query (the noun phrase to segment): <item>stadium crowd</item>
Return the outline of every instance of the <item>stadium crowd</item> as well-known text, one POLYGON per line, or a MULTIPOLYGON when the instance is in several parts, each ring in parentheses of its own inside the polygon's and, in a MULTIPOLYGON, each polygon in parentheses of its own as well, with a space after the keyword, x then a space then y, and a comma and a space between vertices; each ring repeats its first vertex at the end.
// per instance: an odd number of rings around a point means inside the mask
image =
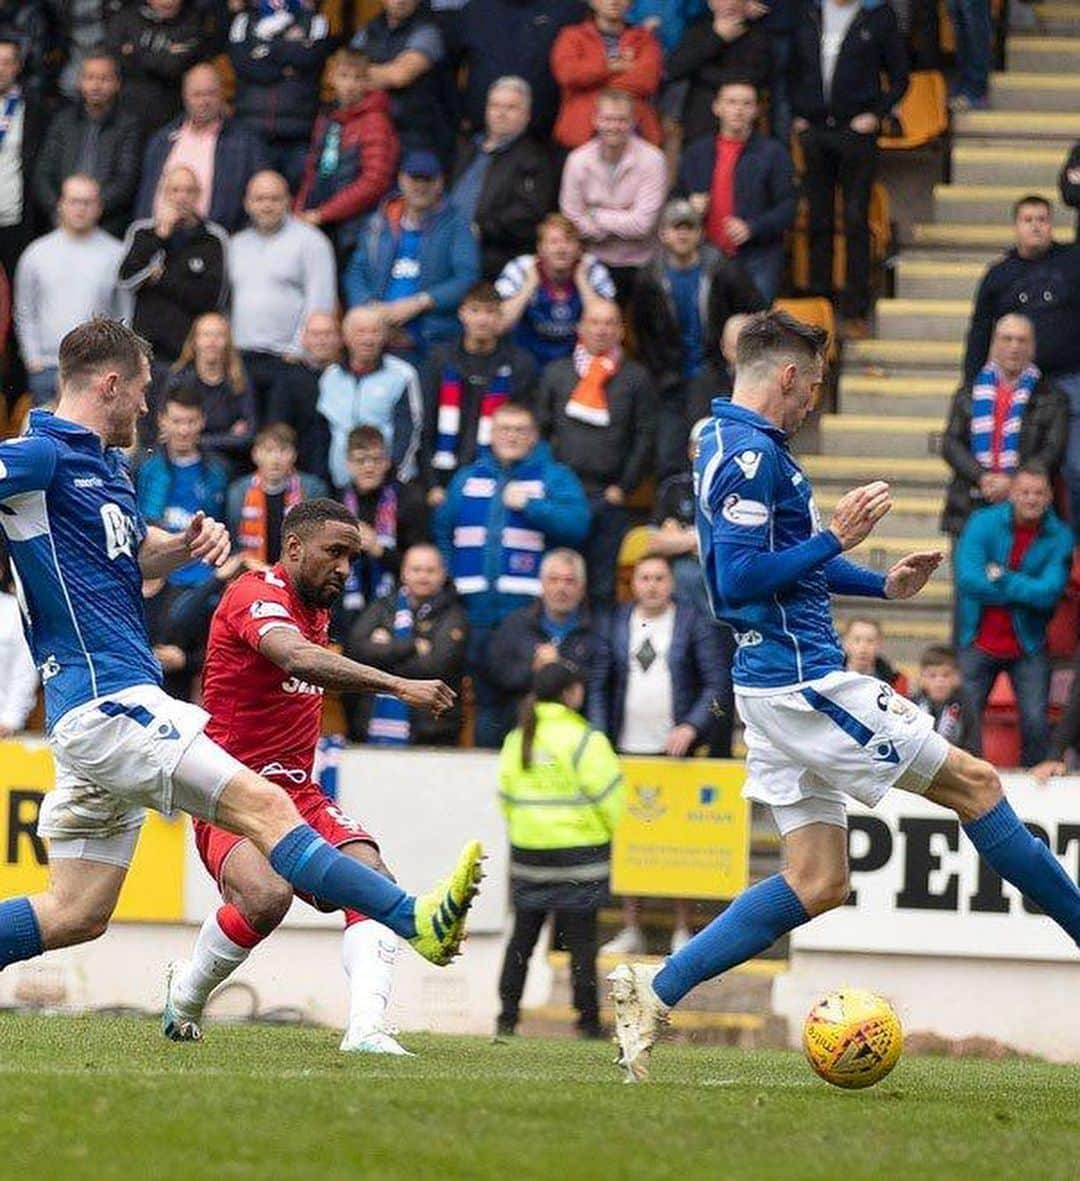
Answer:
MULTIPOLYGON (((208 619, 228 579, 278 559, 284 514, 302 499, 333 494, 359 517, 363 547, 334 618, 332 637, 350 657, 468 690, 467 742, 500 747, 540 668, 562 659, 584 672, 584 712, 621 753, 731 753, 731 636, 710 622, 697 569, 688 445, 713 396, 730 395, 734 338, 745 318, 791 290, 785 250, 801 196, 808 206, 809 290, 835 303, 841 339, 866 337, 873 293, 869 219, 879 131, 895 118, 910 70, 936 43, 929 4, 822 0, 804 20, 798 0, 482 0, 315 5, 304 0, 27 0, 0 4, 0 314, 10 434, 20 431, 27 406, 48 410, 56 395, 58 342, 73 325, 96 314, 127 318, 155 347, 150 409, 131 462, 145 519, 181 531, 199 510, 228 522, 236 553, 219 571, 195 563, 145 590, 148 625, 171 693, 196 696, 208 619), (844 282, 834 289, 834 222, 838 189, 847 239, 844 282), (619 564, 627 530, 646 521, 648 538, 629 577, 619 564)), ((950 739, 978 751, 982 708, 1001 669, 1016 683, 1026 765, 1058 769, 1075 735, 1080 683, 1055 735, 1049 734, 1047 628, 1068 576, 1074 533, 1053 508, 1056 483, 1074 527, 1080 514, 1080 252, 1052 242, 1049 204, 1034 196, 1016 206, 1016 244, 981 282, 942 451, 953 472, 942 526, 954 545, 956 648, 929 648, 913 685, 886 663, 875 619, 851 620, 844 635, 850 663, 915 695, 950 739)), ((454 745, 462 741, 462 714, 413 718, 382 697, 342 703, 351 740, 454 745)), ((33 707, 32 678, 18 651, 13 600, 0 598, 0 734, 20 729, 33 707)), ((959 21, 956 108, 986 105, 984 38, 959 21)), ((1076 151, 1062 171, 1063 199, 1080 206, 1076 151)))

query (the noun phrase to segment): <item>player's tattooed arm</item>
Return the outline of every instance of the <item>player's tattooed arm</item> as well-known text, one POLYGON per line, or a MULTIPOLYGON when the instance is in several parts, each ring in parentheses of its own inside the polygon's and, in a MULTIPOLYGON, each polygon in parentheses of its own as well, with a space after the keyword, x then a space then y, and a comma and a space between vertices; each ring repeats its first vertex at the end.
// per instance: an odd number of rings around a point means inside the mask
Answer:
POLYGON ((222 565, 228 558, 231 548, 231 542, 226 527, 200 511, 196 513, 185 533, 171 533, 153 526, 149 527, 139 553, 140 570, 145 580, 163 578, 195 559, 200 560, 213 567, 222 565))
POLYGON ((437 716, 451 709, 457 694, 440 680, 418 680, 400 677, 352 660, 308 640, 291 627, 279 626, 267 631, 259 641, 259 652, 297 679, 332 690, 351 692, 378 692, 396 696, 410 706, 429 710, 437 716))

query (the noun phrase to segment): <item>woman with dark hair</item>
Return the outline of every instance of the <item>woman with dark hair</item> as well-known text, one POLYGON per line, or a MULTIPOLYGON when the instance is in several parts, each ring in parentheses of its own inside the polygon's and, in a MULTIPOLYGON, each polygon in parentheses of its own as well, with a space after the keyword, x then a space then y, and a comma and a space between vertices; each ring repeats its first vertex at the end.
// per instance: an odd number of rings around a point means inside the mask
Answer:
POLYGON ((255 404, 239 353, 233 342, 227 317, 214 311, 200 316, 194 321, 170 374, 167 389, 184 387, 196 390, 202 395, 206 424, 201 440, 201 449, 214 454, 236 467, 246 459, 253 441, 255 426, 255 404))
POLYGON ((581 714, 586 692, 583 674, 576 666, 558 660, 537 669, 532 690, 523 703, 520 726, 508 735, 499 758, 499 799, 507 820, 511 850, 511 880, 515 925, 505 956, 499 987, 502 1008, 497 1023, 497 1037, 510 1036, 516 1029, 528 963, 548 912, 552 912, 570 953, 574 1005, 579 1015, 577 1026, 582 1037, 601 1037, 596 978, 597 910, 607 894, 611 837, 624 803, 624 787, 618 760, 605 734, 591 729, 581 714))

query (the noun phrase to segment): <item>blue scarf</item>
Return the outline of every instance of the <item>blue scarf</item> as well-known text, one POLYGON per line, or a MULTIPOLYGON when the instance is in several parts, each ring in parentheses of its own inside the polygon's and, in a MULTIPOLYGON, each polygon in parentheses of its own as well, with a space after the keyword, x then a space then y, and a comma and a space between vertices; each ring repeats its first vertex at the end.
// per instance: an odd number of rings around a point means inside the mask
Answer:
MULTIPOLYGON (((363 552, 351 564, 342 598, 342 606, 348 611, 359 611, 368 603, 393 593, 395 579, 393 574, 379 559, 363 552)), ((377 539, 384 550, 397 548, 398 492, 396 483, 391 479, 380 489, 374 517, 374 528, 377 539)), ((351 484, 341 495, 342 502, 355 516, 359 516, 359 497, 351 484)))
POLYGON ((996 465, 993 452, 995 409, 999 381, 1003 381, 1000 368, 993 362, 989 362, 979 373, 973 386, 970 440, 973 455, 984 469, 1012 473, 1019 465, 1018 443, 1024 409, 1041 375, 1039 369, 1033 365, 1027 366, 1014 384, 1011 401, 1005 420, 996 465))
POLYGON ((490 545, 489 526, 494 520, 498 525, 498 563, 494 589, 499 593, 535 597, 540 595, 539 570, 545 547, 545 533, 528 522, 523 512, 506 508, 502 502, 502 492, 507 482, 524 485, 531 499, 545 496, 543 477, 544 465, 541 459, 529 457, 515 465, 509 478, 491 457, 472 464, 464 481, 453 533, 452 574, 457 592, 464 596, 481 593, 490 589, 488 554, 490 545))
MULTIPOLYGON (((454 366, 447 364, 441 374, 438 397, 437 438, 432 464, 435 469, 449 472, 455 470, 459 463, 460 427, 462 407, 465 398, 466 384, 460 372, 454 366)), ((509 399, 511 370, 509 365, 501 365, 481 396, 478 413, 475 459, 486 457, 490 451, 491 428, 493 413, 509 399)))
MULTIPOLYGON (((411 709, 397 697, 385 694, 375 694, 368 730, 368 742, 373 745, 408 746, 411 735, 411 709)), ((406 591, 402 588, 397 595, 392 632, 394 639, 408 639, 412 636, 414 617, 406 591)))

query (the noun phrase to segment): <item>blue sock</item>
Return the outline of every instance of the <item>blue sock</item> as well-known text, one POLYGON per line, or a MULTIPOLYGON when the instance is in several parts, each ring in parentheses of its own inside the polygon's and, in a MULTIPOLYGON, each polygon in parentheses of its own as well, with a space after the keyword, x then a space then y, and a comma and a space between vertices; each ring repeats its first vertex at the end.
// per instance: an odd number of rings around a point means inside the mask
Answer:
POLYGON ((1080 946, 1080 890, 1044 843, 1030 833, 1017 816, 1007 799, 1003 798, 989 812, 962 827, 984 859, 1006 880, 1013 884, 1031 901, 1037 904, 1062 927, 1075 942, 1080 946))
POLYGON ((28 898, 19 897, 0 902, 0 970, 14 963, 27 960, 42 954, 44 949, 38 921, 28 898))
POLYGON ((667 1006, 675 1005, 698 984, 716 976, 764 951, 786 932, 810 920, 799 898, 780 874, 759 882, 742 893, 724 912, 693 938, 682 950, 670 957, 655 978, 653 985, 655 992, 667 1006))
POLYGON ((269 860, 274 870, 299 890, 345 909, 355 910, 383 924, 404 938, 411 939, 417 934, 414 918, 414 900, 397 885, 373 869, 337 851, 307 824, 301 824, 286 834, 270 852, 269 860))

